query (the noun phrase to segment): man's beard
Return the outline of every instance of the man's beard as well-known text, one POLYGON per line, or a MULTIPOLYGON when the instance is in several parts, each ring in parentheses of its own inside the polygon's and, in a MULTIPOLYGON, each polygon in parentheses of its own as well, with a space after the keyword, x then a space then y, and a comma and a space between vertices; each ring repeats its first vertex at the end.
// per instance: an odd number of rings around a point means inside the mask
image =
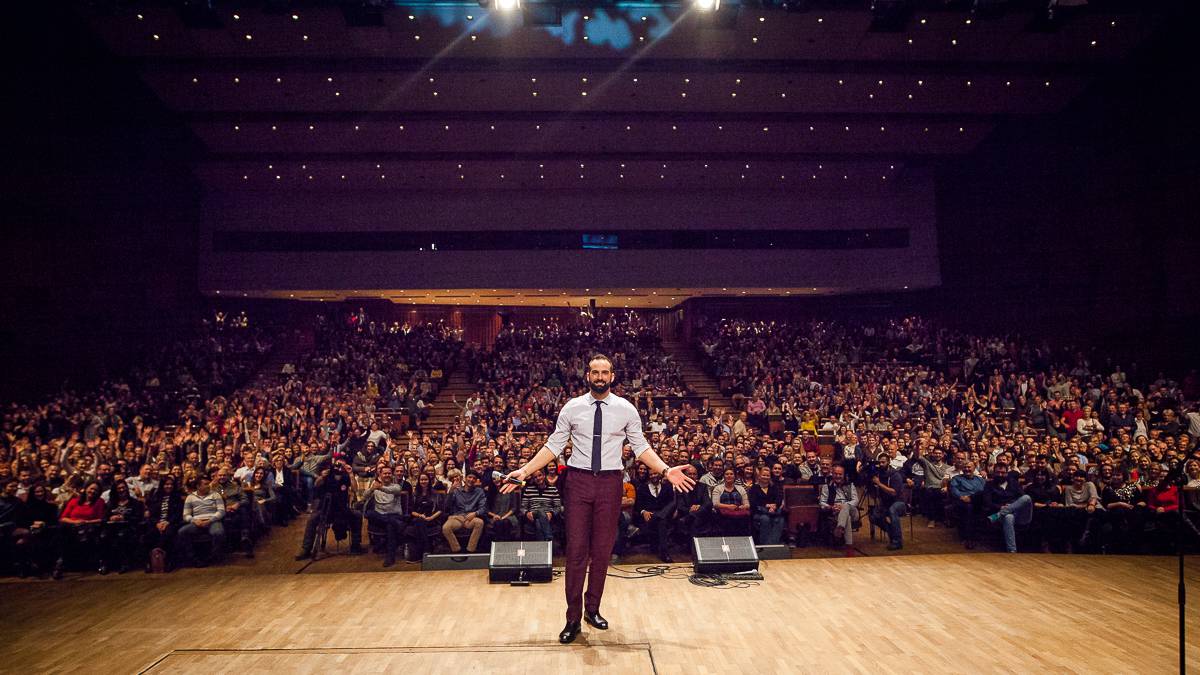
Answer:
POLYGON ((608 391, 610 384, 606 382, 602 382, 598 383, 594 381, 589 382, 591 392, 594 394, 602 394, 608 391))

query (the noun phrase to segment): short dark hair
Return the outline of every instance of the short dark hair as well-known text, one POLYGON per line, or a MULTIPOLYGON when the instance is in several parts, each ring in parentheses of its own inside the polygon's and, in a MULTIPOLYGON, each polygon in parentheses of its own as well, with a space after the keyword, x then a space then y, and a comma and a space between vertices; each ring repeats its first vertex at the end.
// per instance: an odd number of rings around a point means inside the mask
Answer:
POLYGON ((613 363, 611 359, 605 355, 601 353, 595 353, 588 360, 587 364, 590 368, 590 363, 591 363, 597 360, 602 360, 606 361, 609 365, 611 370, 613 366, 613 363))

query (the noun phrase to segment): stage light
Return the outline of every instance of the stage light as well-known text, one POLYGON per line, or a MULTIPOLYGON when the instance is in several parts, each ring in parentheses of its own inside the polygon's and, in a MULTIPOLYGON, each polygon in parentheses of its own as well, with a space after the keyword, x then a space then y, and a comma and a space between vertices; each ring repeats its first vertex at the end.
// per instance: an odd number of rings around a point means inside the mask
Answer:
POLYGON ((706 12, 719 10, 720 4, 720 0, 694 0, 693 5, 697 10, 706 12))
POLYGON ((519 0, 495 0, 495 6, 499 11, 506 12, 514 11, 520 7, 520 3, 519 0))

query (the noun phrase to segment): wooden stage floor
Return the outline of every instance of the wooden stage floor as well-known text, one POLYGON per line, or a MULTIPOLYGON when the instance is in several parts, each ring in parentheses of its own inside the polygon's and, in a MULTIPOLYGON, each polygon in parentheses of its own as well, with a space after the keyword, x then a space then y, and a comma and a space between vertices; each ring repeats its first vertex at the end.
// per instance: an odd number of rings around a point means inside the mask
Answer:
MULTIPOLYGON (((1163 673, 1177 669, 1176 561, 1172 558, 1064 555, 947 554, 943 555, 764 561, 764 582, 748 588, 710 589, 688 583, 689 566, 677 565, 678 578, 609 579, 602 611, 614 626, 607 632, 586 628, 574 646, 559 646, 555 638, 563 623, 562 581, 522 588, 487 584, 486 571, 245 575, 232 566, 222 574, 102 577, 0 584, 0 672, 222 673, 279 672, 528 673, 602 668, 609 673, 810 673, 1048 672, 1163 673)), ((1200 603, 1200 562, 1188 566, 1195 607, 1200 603)), ((1189 649, 1189 668, 1200 670, 1200 649, 1189 649)))

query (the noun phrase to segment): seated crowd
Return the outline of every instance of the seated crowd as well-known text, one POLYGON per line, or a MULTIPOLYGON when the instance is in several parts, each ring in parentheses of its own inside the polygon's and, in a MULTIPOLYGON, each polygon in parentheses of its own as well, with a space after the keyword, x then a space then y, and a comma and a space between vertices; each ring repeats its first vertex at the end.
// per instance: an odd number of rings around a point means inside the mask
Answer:
POLYGON ((466 401, 454 401, 463 408, 464 431, 468 434, 498 435, 510 428, 517 432, 546 431, 553 429, 559 409, 572 393, 586 386, 584 360, 597 350, 612 355, 614 366, 622 374, 626 395, 633 400, 647 402, 658 396, 683 396, 689 392, 678 366, 663 350, 656 328, 637 312, 625 312, 602 318, 581 318, 576 321, 547 320, 528 326, 510 326, 501 331, 490 350, 469 350, 464 360, 469 382, 479 384, 479 390, 466 401))
POLYGON ((564 401, 583 390, 584 359, 595 349, 613 354, 617 394, 641 403, 648 440, 668 464, 685 464, 697 487, 680 494, 640 466, 626 447, 621 524, 614 554, 643 543, 668 562, 674 549, 703 534, 750 534, 762 545, 827 540, 851 551, 864 520, 888 535, 891 549, 903 546, 902 519, 912 511, 927 517, 929 527, 954 525, 969 548, 987 533, 1004 549, 1145 552, 1173 550, 1182 498, 1176 476, 1200 487, 1198 386, 1194 371, 1181 383, 1097 365, 1080 353, 1012 337, 988 338, 952 331, 920 319, 845 324, 713 321, 695 331, 697 348, 734 403, 730 411, 660 397, 688 393, 677 368, 663 353, 655 331, 635 314, 592 320, 570 329, 555 322, 504 330, 491 350, 464 349, 458 332, 443 324, 379 325, 360 312, 317 322, 317 348, 276 383, 181 399, 170 414, 140 415, 154 396, 142 386, 110 385, 92 396, 64 395, 50 404, 6 410, 0 469, 0 553, 19 573, 63 570, 66 566, 126 569, 134 565, 165 567, 219 558, 235 545, 252 556, 255 542, 274 525, 308 514, 299 560, 317 554, 328 528, 355 553, 364 551, 363 533, 390 567, 400 556, 415 561, 434 547, 478 552, 488 541, 524 538, 563 542, 563 472, 569 451, 511 495, 497 490, 498 475, 517 469, 542 447, 564 401), (481 387, 443 434, 419 430, 419 420, 456 360, 481 387), (417 429, 382 428, 377 411, 405 408, 417 429), (797 504, 817 515, 813 520, 793 518, 797 504))
MULTIPOLYGON (((869 323, 712 321, 700 329, 696 343, 710 369, 733 399, 736 410, 721 421, 738 440, 766 434, 805 449, 804 463, 822 473, 812 437, 824 431, 835 440, 827 471, 837 471, 877 506, 873 518, 890 531, 893 549, 902 545, 898 520, 907 509, 917 508, 935 524, 955 522, 967 546, 973 547, 983 526, 992 525, 1010 551, 1016 550, 1016 530, 1028 533, 1031 547, 1080 550, 1160 551, 1172 545, 1181 497, 1175 483, 1200 484, 1200 413, 1196 407, 1200 383, 1194 370, 1180 384, 1161 375, 1139 381, 1137 375, 1073 349, 1058 349, 1016 336, 981 337, 936 326, 931 321, 913 318, 869 323)), ((839 527, 850 544, 853 531, 840 525, 847 517, 839 513, 839 527)), ((785 478, 797 472, 785 466, 785 478)))
POLYGON ((85 396, 67 392, 40 406, 11 405, 4 413, 0 458, 0 563, 7 571, 60 575, 69 568, 123 571, 143 564, 148 570, 221 559, 234 547, 253 557, 255 542, 274 525, 283 524, 311 508, 322 470, 334 460, 347 461, 386 443, 387 436, 373 417, 382 389, 406 400, 431 400, 461 344, 460 334, 444 325, 388 326, 367 321, 362 311, 349 317, 319 318, 315 331, 317 350, 285 368, 283 380, 248 386, 245 381, 261 367, 270 342, 244 318, 205 324, 202 338, 185 342, 193 352, 185 355, 173 346, 127 381, 109 383, 85 396), (254 364, 244 365, 248 353, 257 356, 254 364))

